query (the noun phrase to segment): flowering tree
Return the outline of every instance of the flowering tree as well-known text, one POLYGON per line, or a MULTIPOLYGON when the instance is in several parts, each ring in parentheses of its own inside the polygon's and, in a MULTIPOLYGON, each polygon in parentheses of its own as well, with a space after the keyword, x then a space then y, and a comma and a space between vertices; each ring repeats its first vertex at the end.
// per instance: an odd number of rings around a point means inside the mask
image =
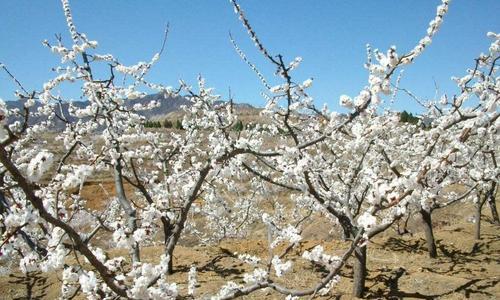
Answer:
MULTIPOLYGON (((313 84, 311 79, 298 84, 292 80, 291 73, 302 60, 297 58, 287 65, 281 55, 272 56, 259 39, 240 7, 235 1, 231 1, 244 26, 258 49, 270 63, 276 67, 276 73, 284 80, 283 84, 271 88, 265 78, 232 41, 242 58, 254 70, 271 94, 267 96, 268 103, 265 111, 273 120, 273 131, 283 133, 280 144, 274 151, 274 155, 243 165, 248 171, 269 183, 295 192, 291 197, 297 207, 305 207, 327 215, 343 229, 344 237, 353 241, 352 247, 356 260, 354 271, 354 296, 363 296, 366 271, 366 243, 357 244, 362 239, 367 240, 391 226, 396 220, 405 214, 407 206, 419 197, 418 192, 427 189, 423 182, 429 177, 427 162, 432 145, 423 145, 428 151, 414 153, 414 145, 425 141, 426 133, 419 134, 420 129, 412 125, 401 124, 395 113, 378 114, 378 110, 383 103, 383 96, 392 94, 391 82, 392 76, 399 67, 413 62, 431 42, 448 9, 448 0, 438 7, 436 17, 430 23, 427 33, 411 51, 400 56, 392 46, 385 55, 368 47, 368 61, 366 65, 369 75, 368 86, 364 87, 357 97, 341 96, 340 103, 352 112, 345 116, 315 108, 312 99, 305 90, 313 84), (412 160, 409 165, 416 163, 414 169, 401 169, 404 157, 412 160)), ((306 291, 294 291, 274 286, 266 273, 257 268, 259 279, 253 286, 237 290, 236 295, 264 287, 272 287, 276 290, 295 296, 313 294, 327 286, 331 287, 333 277, 338 269, 334 266, 342 266, 343 261, 338 258, 333 261, 332 272, 317 288, 306 291)), ((276 270, 282 269, 280 260, 271 260, 276 270)), ((264 220, 269 226, 276 227, 274 220, 264 220)), ((277 239, 283 240, 283 230, 278 230, 277 239)), ((288 240, 294 240, 287 229, 288 240)), ((299 227, 292 232, 301 232, 299 227)), ((319 252, 318 257, 325 255, 319 252)))
MULTIPOLYGON (((149 61, 126 67, 111 55, 94 53, 98 43, 75 30, 68 1, 62 2, 73 44, 69 47, 64 46, 61 38, 55 46, 46 41, 45 45, 61 57, 62 66, 57 69, 57 76, 46 83, 41 91, 27 93, 21 85, 20 99, 25 99, 23 113, 2 107, 3 122, 0 160, 2 164, 2 217, 4 221, 2 251, 3 257, 20 257, 20 268, 27 272, 39 269, 46 271, 64 269, 62 297, 71 297, 80 290, 89 297, 115 294, 123 297, 140 298, 160 298, 175 297, 177 293, 175 284, 168 283, 165 276, 172 271, 172 254, 188 221, 195 201, 204 197, 204 215, 217 210, 217 185, 222 183, 221 166, 244 151, 236 146, 242 142, 238 135, 231 135, 230 131, 236 120, 231 104, 223 105, 215 103, 221 98, 205 87, 204 80, 200 78, 197 92, 183 82, 178 90, 146 82, 145 75, 159 58, 163 48, 149 61), (168 136, 144 130, 145 119, 137 113, 155 107, 157 103, 130 105, 130 100, 142 96, 141 87, 155 90, 168 95, 184 92, 191 103, 182 122, 183 134, 171 132, 168 136), (99 172, 113 176, 116 197, 111 198, 105 211, 90 211, 80 194, 85 182, 99 172), (66 100, 52 91, 64 83, 80 84, 88 105, 82 108, 70 103, 67 114, 61 107, 66 100), (129 249, 132 266, 125 268, 126 257, 108 257, 107 250, 93 244, 93 237, 109 233, 116 247, 129 249), (164 252, 159 264, 154 265, 141 262, 140 248, 157 240, 159 234, 163 238, 164 252), (65 124, 65 130, 55 138, 66 152, 59 158, 41 134, 51 129, 57 119, 65 124), (108 65, 109 74, 95 74, 95 64, 108 65), (65 258, 73 252, 78 264, 65 267, 65 258), (6 118, 12 115, 22 115, 23 122, 5 123, 6 118), (83 256, 92 267, 90 271, 85 270, 78 256, 83 256), (27 126, 34 115, 45 120, 33 126, 27 126), (134 195, 126 194, 126 184, 133 187, 134 195), (37 111, 32 111, 36 101, 41 104, 37 111), (117 81, 118 75, 124 77, 122 86, 117 81)), ((234 222, 239 221, 239 226, 225 235, 237 234, 253 218, 236 215, 234 222)), ((247 198, 241 197, 233 206, 244 206, 247 198)))
MULTIPOLYGON (((342 228, 345 237, 357 242, 352 244, 355 258, 353 295, 362 297, 366 272, 366 241, 386 229, 409 211, 417 210, 424 218, 431 257, 436 255, 430 216, 432 209, 441 208, 471 196, 479 184, 489 186, 484 199, 494 198, 494 183, 499 179, 493 150, 498 143, 496 135, 498 114, 496 105, 499 101, 494 72, 498 53, 498 37, 490 33, 495 39, 487 56, 482 56, 478 61, 486 70, 487 75, 477 70, 461 82, 475 78, 480 81, 475 91, 465 89, 454 103, 443 102, 443 109, 432 103, 426 105, 427 115, 434 120, 430 129, 399 122, 399 116, 393 112, 377 114, 384 103, 383 94, 394 94, 391 78, 397 68, 413 61, 431 41, 448 9, 448 0, 438 7, 435 19, 431 21, 425 37, 407 54, 399 56, 393 46, 385 54, 374 52, 376 62, 372 62, 372 51, 368 47, 369 84, 353 99, 342 95, 339 103, 352 111, 345 116, 316 109, 306 90, 312 83, 310 79, 296 84, 290 74, 302 60, 298 58, 286 65, 281 55, 272 56, 259 39, 237 3, 232 1, 235 9, 256 46, 266 59, 276 66, 276 72, 285 83, 271 88, 264 77, 235 44, 236 50, 257 74, 269 91, 267 112, 274 121, 275 131, 285 133, 274 155, 243 166, 251 173, 272 185, 293 191, 291 198, 297 208, 308 207, 307 214, 312 210, 325 214, 342 228), (469 184, 464 173, 474 172, 469 163, 475 158, 482 160, 481 168, 488 175, 476 176, 469 184), (474 128, 482 133, 480 141, 469 140, 463 128, 474 128), (446 192, 446 188, 458 183, 468 187, 466 193, 446 192), (473 97, 472 92, 481 98, 479 105, 474 107, 466 103, 467 98, 473 97), (485 152, 481 157, 477 156, 479 146, 485 152), (491 160, 485 159, 485 154, 490 154, 491 160), (358 244, 360 236, 364 243, 358 244), (488 160, 490 167, 484 168, 488 160)), ((234 291, 232 296, 269 286, 280 292, 295 296, 327 291, 334 280, 335 270, 345 262, 340 258, 332 259, 318 249, 314 254, 305 254, 305 258, 317 261, 327 261, 332 271, 316 288, 305 291, 294 291, 275 285, 261 269, 257 269, 255 275, 258 279, 254 285, 234 291)), ((301 228, 283 230, 276 226, 277 215, 271 220, 263 220, 275 229, 278 241, 289 240, 292 248, 297 239, 292 233, 300 232, 301 228)), ((269 261, 268 271, 273 264, 277 276, 281 276, 284 264, 278 259, 269 261)))
POLYGON ((423 103, 419 101, 427 111, 423 117, 433 121, 426 130, 418 130, 412 134, 413 138, 417 143, 410 145, 417 155, 403 155, 400 164, 405 173, 415 169, 423 163, 428 170, 426 179, 420 182, 425 189, 418 192, 418 200, 410 207, 412 211, 416 211, 422 218, 430 257, 436 257, 437 253, 432 228, 432 212, 464 200, 472 200, 476 205, 476 238, 479 238, 479 232, 481 208, 486 201, 490 203, 493 218, 497 217, 495 202, 496 189, 498 178, 498 166, 496 161, 498 140, 498 90, 495 76, 496 70, 495 64, 498 59, 498 35, 491 33, 487 34, 493 41, 487 54, 481 54, 476 60, 475 70, 468 70, 468 74, 461 78, 454 78, 461 92, 451 98, 444 94, 438 102, 423 103), (462 193, 458 192, 457 187, 466 188, 462 193))
MULTIPOLYGON (((454 78, 461 92, 450 99, 443 95, 439 108, 436 104, 429 113, 435 118, 434 125, 437 131, 445 130, 450 132, 445 144, 448 148, 446 158, 449 169, 442 177, 451 177, 456 182, 469 188, 468 192, 455 200, 461 200, 466 196, 474 201, 477 207, 476 218, 476 238, 479 239, 479 232, 481 209, 485 201, 489 202, 494 220, 498 223, 498 215, 495 204, 495 200, 499 171, 496 159, 498 155, 498 111, 499 93, 496 64, 500 56, 499 51, 500 42, 499 35, 491 32, 487 34, 493 41, 488 50, 488 54, 481 54, 475 61, 474 69, 467 70, 467 75, 460 78, 454 78), (467 105, 467 103, 478 101, 473 105, 467 105), (470 193, 473 189, 476 193, 470 193)), ((449 201, 444 203, 430 203, 431 208, 439 208, 455 202, 449 201)), ((437 195, 431 196, 434 200, 437 195)), ((440 134, 436 132, 432 134, 440 134)))

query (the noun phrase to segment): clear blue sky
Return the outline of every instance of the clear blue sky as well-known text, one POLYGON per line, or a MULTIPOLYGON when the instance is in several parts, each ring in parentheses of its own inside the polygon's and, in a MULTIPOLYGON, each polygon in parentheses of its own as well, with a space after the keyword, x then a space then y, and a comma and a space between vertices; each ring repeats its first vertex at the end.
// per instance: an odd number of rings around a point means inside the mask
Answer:
MULTIPOLYGON (((199 73, 205 77, 209 86, 215 87, 217 92, 225 96, 230 86, 237 100, 261 106, 264 102, 259 93, 264 89, 255 75, 239 58, 229 41, 228 32, 232 32, 240 46, 268 77, 272 83, 276 83, 272 70, 253 46, 227 0, 203 0, 175 1, 171 0, 123 1, 73 0, 71 4, 77 29, 100 43, 99 53, 113 53, 122 62, 132 64, 139 60, 147 60, 160 49, 165 24, 170 21, 171 29, 164 55, 148 77, 151 81, 176 86, 179 78, 194 84, 199 73)), ((273 54, 283 54, 288 61, 297 56, 303 56, 303 63, 294 76, 298 82, 313 76, 314 82, 311 92, 318 104, 327 103, 331 109, 338 109, 338 99, 341 94, 355 95, 366 84, 367 74, 364 68, 366 42, 384 51, 391 45, 396 45, 399 52, 410 50, 425 32, 428 23, 434 16, 439 0, 318 1, 276 0, 270 1, 240 0, 241 5, 261 39, 273 54)), ((434 79, 444 92, 455 92, 450 76, 464 74, 465 68, 472 66, 474 57, 486 50, 490 42, 486 35, 488 31, 500 31, 500 0, 453 0, 442 28, 427 51, 414 64, 406 69, 401 85, 424 98, 434 96, 434 79)), ((69 41, 60 1, 2 0, 0 4, 0 58, 28 89, 40 89, 45 79, 52 75, 50 68, 58 65, 58 58, 40 44, 45 39, 54 42, 54 34, 63 33, 64 40, 69 41)), ((0 98, 13 100, 12 93, 16 88, 5 74, 0 73, 0 98)), ((406 98, 397 103, 397 108, 418 111, 417 106, 406 98)))

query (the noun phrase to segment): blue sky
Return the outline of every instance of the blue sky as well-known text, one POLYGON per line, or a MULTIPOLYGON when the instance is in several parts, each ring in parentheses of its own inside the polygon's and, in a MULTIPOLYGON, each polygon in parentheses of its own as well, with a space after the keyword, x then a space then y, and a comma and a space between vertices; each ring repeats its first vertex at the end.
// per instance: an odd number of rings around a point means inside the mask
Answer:
MULTIPOLYGON (((255 49, 227 0, 203 0, 175 1, 171 0, 123 1, 73 0, 71 4, 77 30, 86 33, 89 38, 99 41, 98 53, 112 53, 124 63, 132 64, 140 60, 148 60, 160 48, 165 25, 169 21, 171 29, 164 55, 148 77, 149 81, 175 86, 180 78, 195 85, 197 75, 202 73, 208 84, 226 98, 230 87, 237 101, 263 106, 265 102, 260 95, 263 88, 255 74, 244 64, 235 52, 227 36, 230 31, 246 54, 262 71, 273 84, 279 82, 273 75, 273 70, 255 49)), ((302 81, 313 76, 314 82, 310 92, 319 106, 326 102, 331 109, 338 110, 338 97, 343 94, 354 96, 367 82, 367 72, 362 66, 366 59, 365 43, 385 51, 390 45, 396 45, 400 53, 410 50, 424 34, 428 23, 435 16, 435 7, 441 2, 436 0, 318 1, 275 0, 271 1, 240 0, 241 5, 262 41, 273 54, 283 54, 288 62, 297 56, 303 57, 303 63, 295 73, 295 81, 302 81)), ((463 74, 479 53, 487 50, 490 42, 486 35, 488 31, 500 31, 500 0, 453 0, 442 28, 427 51, 412 65, 406 68, 401 85, 424 99, 434 97, 436 81, 441 92, 453 93, 457 90, 449 77, 463 74)), ((4 63, 28 89, 40 89, 44 81, 52 75, 51 68, 58 65, 59 59, 40 43, 45 39, 54 42, 54 34, 62 32, 64 40, 69 41, 60 1, 2 0, 0 4, 0 62, 4 63)), ((15 85, 4 73, 0 73, 0 98, 11 101, 15 85)), ((395 105, 397 109, 418 111, 416 104, 402 96, 395 105)), ((77 90, 70 88, 68 97, 77 97, 77 90)))

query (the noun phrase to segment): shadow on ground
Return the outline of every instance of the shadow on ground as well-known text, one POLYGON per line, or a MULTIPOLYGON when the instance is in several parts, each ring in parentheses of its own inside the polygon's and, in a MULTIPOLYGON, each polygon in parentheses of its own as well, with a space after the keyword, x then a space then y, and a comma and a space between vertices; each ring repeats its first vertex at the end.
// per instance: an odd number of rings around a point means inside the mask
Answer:
POLYGON ((20 275, 10 274, 8 283, 14 285, 25 287, 18 290, 24 292, 24 295, 13 298, 17 300, 26 299, 42 299, 47 296, 47 289, 49 286, 46 276, 40 272, 30 272, 20 275))

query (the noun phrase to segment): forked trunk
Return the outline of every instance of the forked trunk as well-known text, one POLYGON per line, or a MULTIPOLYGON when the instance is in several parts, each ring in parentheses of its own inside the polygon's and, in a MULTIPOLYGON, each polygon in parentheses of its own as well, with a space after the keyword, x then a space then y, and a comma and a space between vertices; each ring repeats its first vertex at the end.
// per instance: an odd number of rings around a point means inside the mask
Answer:
POLYGON ((365 290, 365 282, 367 273, 366 260, 366 246, 361 247, 357 247, 354 253, 354 257, 355 261, 354 260, 353 277, 353 296, 360 298, 362 298, 364 294, 365 290))
POLYGON ((173 254, 181 235, 188 217, 188 215, 191 206, 197 197, 203 183, 205 179, 209 173, 211 169, 211 165, 207 165, 206 167, 201 170, 199 176, 193 189, 189 197, 185 200, 183 205, 180 211, 179 217, 175 219, 175 222, 169 226, 168 239, 166 239, 165 252, 170 257, 169 264, 169 268, 168 272, 171 273, 172 269, 173 254))
POLYGON ((424 231, 429 255, 432 259, 437 257, 437 251, 434 237, 432 223, 431 212, 421 208, 420 213, 422 220, 422 224, 424 231))

